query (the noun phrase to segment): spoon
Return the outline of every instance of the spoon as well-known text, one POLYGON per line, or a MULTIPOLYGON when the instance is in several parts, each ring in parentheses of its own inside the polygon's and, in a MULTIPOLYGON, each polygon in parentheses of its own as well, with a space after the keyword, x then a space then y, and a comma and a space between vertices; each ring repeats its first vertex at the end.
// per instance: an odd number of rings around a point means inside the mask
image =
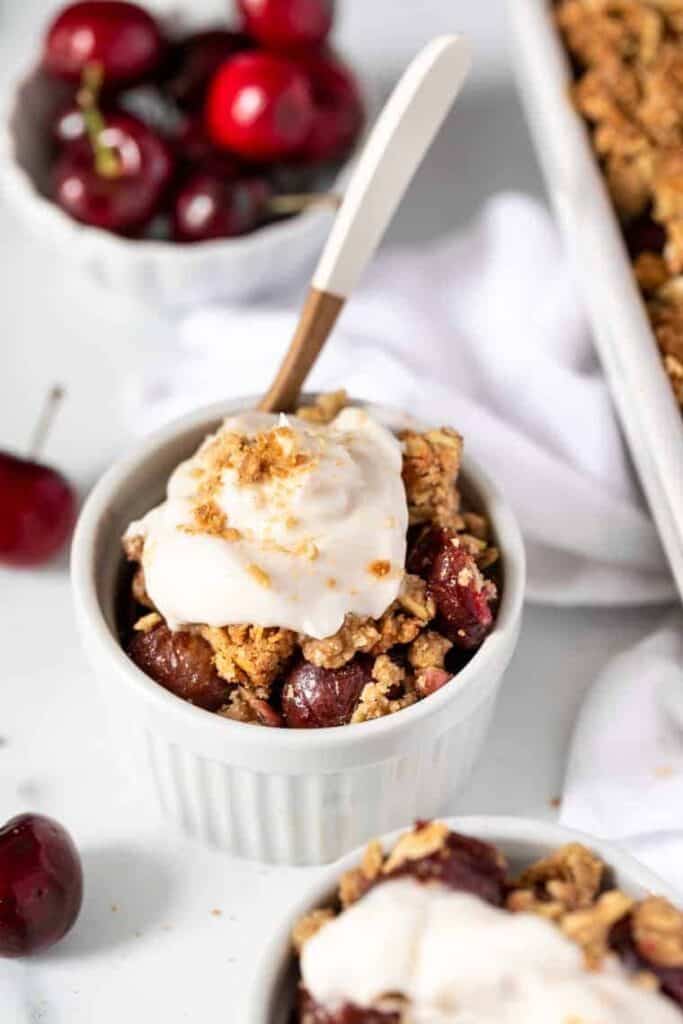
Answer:
POLYGON ((436 38, 420 52, 407 69, 386 104, 362 152, 315 273, 293 339, 270 388, 258 406, 263 412, 290 411, 296 407, 302 386, 321 351, 346 301, 376 250, 406 190, 459 92, 471 65, 470 47, 462 36, 453 35, 436 38))

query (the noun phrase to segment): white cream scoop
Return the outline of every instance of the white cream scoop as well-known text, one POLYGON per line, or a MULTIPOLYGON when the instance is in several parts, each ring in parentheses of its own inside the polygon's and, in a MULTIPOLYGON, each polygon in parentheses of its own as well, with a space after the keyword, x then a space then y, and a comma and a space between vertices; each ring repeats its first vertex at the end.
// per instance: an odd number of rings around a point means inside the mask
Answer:
POLYGON ((128 528, 126 537, 141 536, 144 542, 142 557, 147 593, 173 630, 192 624, 219 626, 242 623, 288 628, 321 639, 338 631, 347 613, 378 618, 398 595, 404 573, 408 511, 401 474, 402 457, 400 441, 362 409, 347 408, 326 426, 266 413, 249 412, 226 419, 218 432, 205 440, 195 455, 177 467, 169 481, 166 500, 128 528), (248 462, 229 454, 236 441, 254 457, 248 462))
POLYGON ((611 960, 601 971, 591 972, 584 967, 581 950, 550 923, 533 914, 515 914, 497 908, 469 894, 454 892, 440 885, 425 886, 412 879, 399 879, 381 884, 323 928, 304 947, 301 964, 303 983, 317 1002, 332 1011, 350 1003, 363 1008, 386 1009, 399 994, 407 1000, 406 1020, 413 1024, 644 1024, 681 1024, 681 1014, 674 1004, 663 996, 636 986, 616 960, 611 960))

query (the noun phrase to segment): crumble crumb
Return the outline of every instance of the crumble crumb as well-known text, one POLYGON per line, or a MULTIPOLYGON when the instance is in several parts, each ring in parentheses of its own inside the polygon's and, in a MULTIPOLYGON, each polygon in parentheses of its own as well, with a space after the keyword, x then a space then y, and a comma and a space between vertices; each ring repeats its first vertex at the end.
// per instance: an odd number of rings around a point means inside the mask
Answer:
POLYGON ((134 624, 133 628, 136 632, 149 633, 158 625, 162 622, 162 618, 157 612, 152 612, 138 619, 134 624))
POLYGON ((296 412, 297 417, 312 423, 327 424, 333 421, 336 417, 348 404, 348 394, 342 389, 335 392, 318 395, 313 405, 300 407, 296 412))
POLYGON ((391 563, 387 560, 376 560, 368 565, 367 569, 368 573, 378 578, 382 578, 390 574, 391 570, 391 563))
POLYGON ((267 589, 272 588, 272 580, 268 573, 255 563, 250 563, 246 568, 247 571, 258 584, 267 589))

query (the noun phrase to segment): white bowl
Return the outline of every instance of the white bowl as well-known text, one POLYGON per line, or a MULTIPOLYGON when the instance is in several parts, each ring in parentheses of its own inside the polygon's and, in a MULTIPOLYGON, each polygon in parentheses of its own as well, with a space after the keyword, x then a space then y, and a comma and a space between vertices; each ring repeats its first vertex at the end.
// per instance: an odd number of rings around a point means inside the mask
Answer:
MULTIPOLYGON (((570 842, 581 842, 599 854, 612 871, 615 885, 636 899, 655 892, 678 904, 678 896, 664 882, 615 845, 553 824, 510 817, 473 816, 445 820, 451 828, 499 847, 507 858, 513 870, 523 868, 570 842)), ((246 1024, 290 1024, 297 981, 296 962, 292 951, 291 934, 294 924, 309 911, 329 904, 334 898, 340 876, 346 871, 358 865, 362 854, 362 848, 350 854, 329 869, 303 892, 301 897, 262 948, 247 1002, 246 1024)), ((405 828, 380 838, 388 850, 405 828)))
MULTIPOLYGON (((61 260, 69 260, 94 281, 111 290, 123 292, 143 302, 177 307, 219 300, 242 301, 283 288, 305 278, 310 273, 328 235, 335 213, 329 208, 319 206, 237 238, 182 244, 165 241, 129 239, 77 222, 48 197, 50 186, 50 125, 66 100, 61 82, 50 83, 49 90, 33 70, 23 74, 0 114, 0 192, 39 243, 49 246, 61 260)), ((352 170, 355 153, 328 186, 332 192, 343 192, 352 170)), ((371 104, 365 89, 366 116, 370 117, 371 104)))
MULTIPOLYGON (((315 730, 274 730, 227 720, 186 703, 155 683, 126 656, 117 639, 115 599, 121 565, 120 538, 127 525, 161 500, 169 474, 226 415, 254 405, 253 398, 218 404, 190 415, 154 435, 106 473, 90 495, 81 514, 72 549, 72 581, 81 636, 109 709, 116 745, 141 786, 150 778, 162 809, 193 836, 239 856, 273 863, 311 865, 332 861, 365 840, 415 817, 430 817, 453 808, 452 800, 467 778, 484 739, 503 675, 515 648, 520 625, 525 579, 525 558, 520 532, 511 510, 489 478, 468 459, 464 464, 464 485, 472 503, 486 508, 503 558, 503 590, 495 628, 454 682, 408 709, 370 723, 315 730)), ((370 411, 394 429, 407 424, 407 417, 395 411, 368 405, 370 411)))

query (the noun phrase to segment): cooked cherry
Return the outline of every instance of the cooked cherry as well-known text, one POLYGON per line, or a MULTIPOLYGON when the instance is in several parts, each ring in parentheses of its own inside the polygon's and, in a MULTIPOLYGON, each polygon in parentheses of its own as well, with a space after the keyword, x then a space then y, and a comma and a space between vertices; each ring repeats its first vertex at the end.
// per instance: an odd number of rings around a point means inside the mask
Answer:
POLYGON ((630 256, 634 259, 644 252, 662 253, 666 244, 666 232, 663 226, 653 219, 650 212, 646 212, 628 223, 624 229, 624 233, 630 256))
POLYGON ((659 981, 663 991, 683 1009, 683 968, 669 967, 662 967, 652 962, 638 946, 633 935, 632 920, 630 914, 620 920, 612 929, 609 936, 609 942, 612 949, 616 952, 626 968, 635 972, 646 971, 655 975, 659 981))
POLYGON ((246 35, 220 28, 216 28, 193 34, 184 38, 173 47, 169 62, 171 71, 164 84, 164 90, 184 109, 192 111, 198 110, 203 104, 209 82, 222 64, 230 57, 240 52, 253 48, 253 42, 246 35))
POLYGON ((48 72, 69 80, 78 81, 87 65, 100 64, 107 84, 136 81, 151 73, 159 63, 163 50, 162 36, 159 27, 150 14, 135 4, 119 0, 83 0, 64 8, 52 23, 47 32, 43 56, 43 66, 48 72))
POLYGON ((296 64, 286 58, 265 53, 249 53, 230 58, 216 74, 209 89, 206 108, 206 122, 209 135, 216 145, 229 149, 246 159, 257 161, 270 161, 290 156, 305 143, 314 123, 314 107, 309 80, 296 64))
POLYGON ((339 160, 346 156, 359 136, 363 125, 364 111, 363 103, 355 77, 348 67, 344 64, 330 51, 314 52, 298 55, 299 66, 307 73, 312 89, 315 108, 315 116, 311 131, 300 153, 300 158, 311 163, 326 162, 339 160))
POLYGON ((78 916, 82 900, 82 869, 78 852, 70 836, 62 826, 49 818, 33 814, 22 814, 10 820, 0 830, 0 956, 17 957, 33 953, 57 943, 70 929, 78 916))
POLYGON ((162 686, 184 700, 211 711, 216 711, 227 701, 233 687, 217 674, 213 661, 213 653, 209 644, 199 635, 186 632, 173 632, 163 623, 149 631, 135 633, 128 646, 128 654, 140 669, 162 686))
POLYGON ((267 182, 261 179, 245 179, 233 181, 226 177, 201 171, 191 177, 182 188, 175 199, 173 211, 173 234, 176 241, 195 242, 218 238, 239 236, 254 229, 264 220, 266 205, 270 192, 267 182))
POLYGON ((430 591, 437 605, 439 630, 461 649, 471 650, 481 645, 493 624, 492 605, 495 599, 495 586, 483 577, 473 557, 458 543, 457 534, 445 529, 433 527, 423 532, 410 550, 407 563, 409 571, 428 581, 430 591))
POLYGON ((405 876, 410 876, 421 882, 438 882, 456 891, 470 893, 499 907, 503 902, 507 869, 506 861, 495 847, 475 838, 452 832, 447 837, 445 848, 435 853, 416 860, 408 860, 387 874, 382 876, 382 880, 405 876))
POLYGON ((159 209, 173 172, 173 158, 168 145, 155 133, 137 119, 125 114, 108 116, 105 128, 99 135, 100 142, 115 156, 116 167, 113 173, 103 174, 99 168, 89 139, 80 139, 65 148, 56 163, 54 171, 54 196, 59 205, 74 218, 87 224, 119 233, 128 233, 146 224, 159 209))
POLYGON ((285 49, 320 44, 327 36, 331 30, 334 18, 334 0, 238 0, 239 8, 242 14, 247 32, 267 47, 285 49))
POLYGON ((5 452, 0 452, 0 493, 2 497, 0 508, 0 563, 17 567, 35 566, 46 562, 62 549, 69 537, 75 523, 77 502, 75 492, 67 480, 56 470, 32 459, 27 459, 5 452))
POLYGON ((282 696, 282 710, 286 725, 292 728, 313 728, 342 726, 350 721, 361 693, 366 684, 371 681, 371 666, 367 659, 357 657, 343 667, 336 669, 325 669, 304 661, 299 662, 290 672, 285 683, 282 696))
POLYGON ((317 1003, 305 989, 301 988, 299 992, 299 1020, 304 1021, 308 1024, 400 1024, 400 1017, 398 1013, 387 1013, 347 1004, 335 1010, 328 1009, 317 1003))

